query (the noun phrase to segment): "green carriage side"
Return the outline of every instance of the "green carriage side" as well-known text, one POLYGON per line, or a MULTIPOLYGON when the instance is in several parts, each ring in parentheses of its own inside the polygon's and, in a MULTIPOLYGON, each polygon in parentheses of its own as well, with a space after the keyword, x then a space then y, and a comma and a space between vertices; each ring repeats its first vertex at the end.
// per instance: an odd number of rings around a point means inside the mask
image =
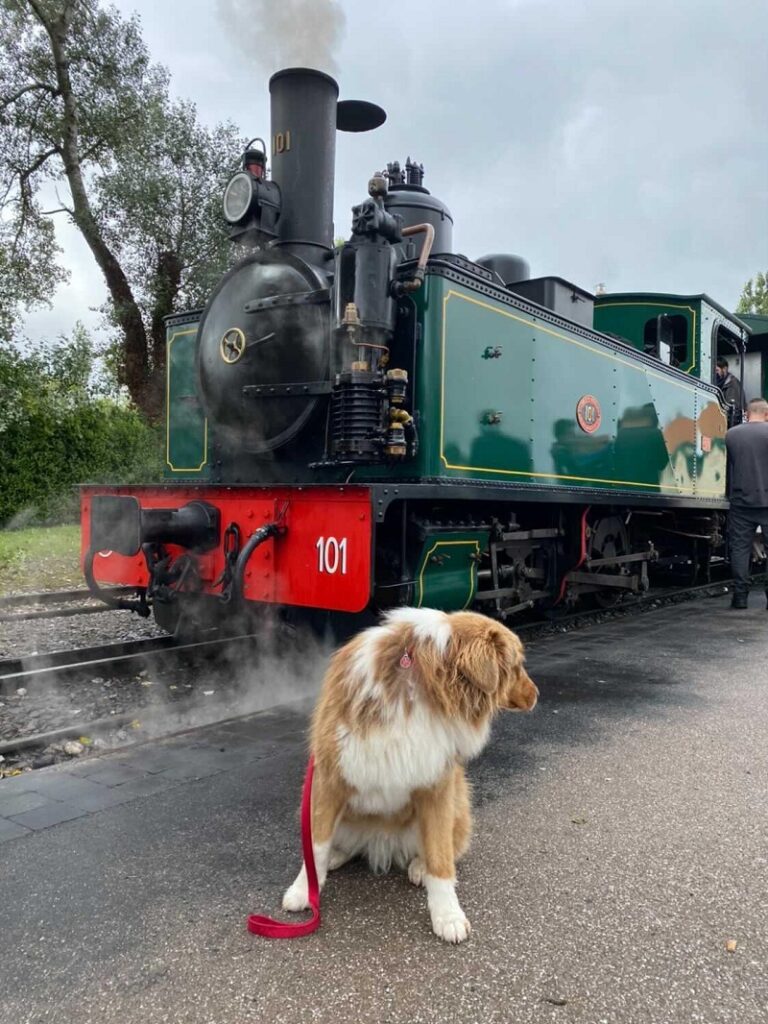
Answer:
MULTIPOLYGON (((725 495, 724 417, 716 388, 663 362, 632 344, 566 319, 538 305, 435 261, 418 300, 419 344, 415 384, 421 442, 418 462, 366 471, 366 475, 513 485, 517 493, 545 489, 553 502, 566 493, 583 492, 612 501, 651 497, 677 503, 722 503, 725 495)), ((699 358, 699 347, 694 345, 691 356, 699 358)))

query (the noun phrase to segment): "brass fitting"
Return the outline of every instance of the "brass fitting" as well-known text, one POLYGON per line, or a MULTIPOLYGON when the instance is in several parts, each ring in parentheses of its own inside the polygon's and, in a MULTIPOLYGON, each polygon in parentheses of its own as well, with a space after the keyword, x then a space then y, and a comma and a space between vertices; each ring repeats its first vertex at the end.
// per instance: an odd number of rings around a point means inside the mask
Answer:
POLYGON ((353 301, 346 305, 342 321, 342 325, 348 327, 359 327, 361 323, 356 305, 353 301))
POLYGON ((390 423, 399 423, 405 425, 412 422, 412 415, 404 409, 390 408, 389 415, 390 419, 390 423))
POLYGON ((404 402, 405 398, 408 381, 408 374, 406 370, 399 368, 394 368, 387 371, 386 376, 386 380, 390 403, 394 405, 400 405, 404 402))
POLYGON ((388 180, 382 172, 374 172, 368 184, 368 192, 370 196, 374 198, 383 197, 388 193, 388 180))

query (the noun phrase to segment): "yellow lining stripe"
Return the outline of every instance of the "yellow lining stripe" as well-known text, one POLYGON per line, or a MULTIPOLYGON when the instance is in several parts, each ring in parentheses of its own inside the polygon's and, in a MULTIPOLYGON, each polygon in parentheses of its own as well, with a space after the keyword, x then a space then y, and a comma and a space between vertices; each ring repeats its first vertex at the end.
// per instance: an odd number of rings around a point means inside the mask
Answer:
POLYGON ((595 308, 624 307, 640 307, 644 306, 681 309, 690 312, 692 317, 692 342, 691 346, 692 360, 689 366, 685 368, 681 368, 681 372, 691 372, 696 365, 696 349, 697 341, 696 318, 696 310, 692 307, 682 304, 650 302, 615 302, 613 303, 601 303, 595 308))
POLYGON ((194 328, 175 332, 168 338, 166 348, 166 463, 173 472, 198 472, 207 464, 208 434, 208 421, 206 416, 204 422, 203 449, 203 460, 197 467, 177 467, 171 462, 170 453, 170 383, 171 361, 171 346, 176 338, 196 334, 198 329, 196 325, 194 328))
MULTIPOLYGON (((454 541, 438 540, 427 553, 424 558, 421 570, 419 576, 419 599, 416 607, 422 607, 424 595, 424 585, 423 576, 429 559, 440 546, 454 546, 467 545, 474 546, 476 552, 479 556, 480 550, 480 543, 476 540, 466 540, 454 541)), ((462 609, 466 609, 471 602, 474 596, 476 579, 473 571, 474 565, 470 562, 469 570, 470 572, 470 590, 468 599, 462 609)))
MULTIPOLYGON (((675 485, 655 484, 644 482, 573 476, 562 474, 513 470, 453 464, 449 462, 444 452, 445 442, 445 360, 447 317, 447 303, 453 297, 459 298, 567 342, 587 350, 591 353, 605 357, 629 368, 659 379, 666 383, 679 387, 696 398, 698 394, 694 385, 676 381, 643 366, 628 362, 612 352, 606 352, 525 318, 497 308, 489 304, 451 289, 443 298, 443 317, 441 337, 441 360, 440 459, 446 468, 465 471, 472 471, 503 475, 553 479, 590 483, 614 484, 624 486, 660 489, 664 487, 672 489, 675 485)), ((691 489, 676 485, 676 494, 681 495, 708 495, 724 498, 724 494, 717 490, 691 489)))

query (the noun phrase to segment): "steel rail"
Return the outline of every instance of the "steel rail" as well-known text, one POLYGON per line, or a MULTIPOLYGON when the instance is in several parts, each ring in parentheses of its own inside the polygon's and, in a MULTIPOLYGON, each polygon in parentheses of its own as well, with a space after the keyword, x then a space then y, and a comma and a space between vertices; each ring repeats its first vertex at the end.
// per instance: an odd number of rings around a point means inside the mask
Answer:
MULTIPOLYGON (((610 606, 585 609, 562 615, 553 614, 549 617, 526 623, 512 624, 511 628, 518 634, 523 636, 527 633, 539 632, 549 627, 555 628, 575 622, 587 625, 591 619, 599 619, 606 615, 627 613, 654 602, 667 603, 677 603, 678 599, 683 599, 712 591, 711 597, 723 596, 734 581, 729 578, 683 588, 674 587, 651 589, 642 594, 628 596, 610 606)), ((752 578, 752 582, 762 582, 766 579, 764 573, 752 578)))
POLYGON ((148 660, 163 655, 183 656, 215 651, 237 643, 257 639, 258 634, 250 633, 185 643, 180 643, 170 636, 133 641, 82 649, 56 652, 0 662, 0 694, 13 693, 20 683, 44 681, 60 674, 79 674, 101 668, 106 669, 112 666, 128 667, 133 663, 138 667, 148 660))
POLYGON ((61 608, 48 611, 43 610, 39 611, 7 615, 0 615, 0 623, 8 623, 35 620, 70 617, 107 612, 113 610, 104 604, 100 606, 89 606, 73 608, 61 608))
MULTIPOLYGON (((44 592, 38 594, 22 595, 0 598, 0 610, 7 608, 24 608, 42 604, 42 609, 8 613, 0 613, 0 623, 8 623, 44 619, 50 619, 100 613, 111 610, 107 605, 99 602, 89 590, 73 590, 72 591, 44 592)), ((110 594, 132 593, 137 588, 129 587, 114 587, 105 591, 110 594)))
POLYGON ((0 742, 0 756, 35 747, 45 747, 52 743, 74 736, 86 736, 112 728, 117 728, 134 720, 138 712, 132 712, 106 717, 88 722, 82 722, 76 725, 66 726, 39 733, 24 735, 0 742))
MULTIPOLYGON (((82 600, 94 600, 93 594, 86 588, 55 591, 45 591, 36 593, 0 596, 0 609, 20 607, 32 605, 44 605, 64 603, 82 600)), ((120 594, 134 591, 137 587, 125 586, 116 586, 109 588, 105 588, 109 594, 120 594)))

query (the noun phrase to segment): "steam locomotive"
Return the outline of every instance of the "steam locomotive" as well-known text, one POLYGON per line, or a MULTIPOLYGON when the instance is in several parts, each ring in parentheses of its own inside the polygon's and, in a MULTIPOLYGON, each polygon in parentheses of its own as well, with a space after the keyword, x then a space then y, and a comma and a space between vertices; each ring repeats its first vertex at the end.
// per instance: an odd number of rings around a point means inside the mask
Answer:
POLYGON ((587 593, 605 604, 648 586, 649 572, 661 566, 704 578, 721 540, 725 510, 725 409, 712 375, 718 354, 744 361, 749 327, 704 295, 593 294, 558 277, 532 278, 524 259, 503 253, 471 260, 453 250, 451 212, 424 185, 424 168, 410 159, 374 174, 352 216, 351 236, 342 246, 332 244, 335 132, 372 130, 387 116, 375 103, 338 100, 338 83, 318 70, 290 68, 271 78, 271 145, 253 139, 223 195, 223 214, 239 258, 214 290, 204 310, 170 317, 167 324, 166 481, 137 487, 82 487, 82 560, 88 586, 106 603, 150 614, 172 632, 273 610, 284 617, 358 624, 361 617, 400 603, 449 609, 470 607, 505 620, 533 606, 570 605, 587 593), (136 588, 135 598, 116 598, 105 583, 136 588))

